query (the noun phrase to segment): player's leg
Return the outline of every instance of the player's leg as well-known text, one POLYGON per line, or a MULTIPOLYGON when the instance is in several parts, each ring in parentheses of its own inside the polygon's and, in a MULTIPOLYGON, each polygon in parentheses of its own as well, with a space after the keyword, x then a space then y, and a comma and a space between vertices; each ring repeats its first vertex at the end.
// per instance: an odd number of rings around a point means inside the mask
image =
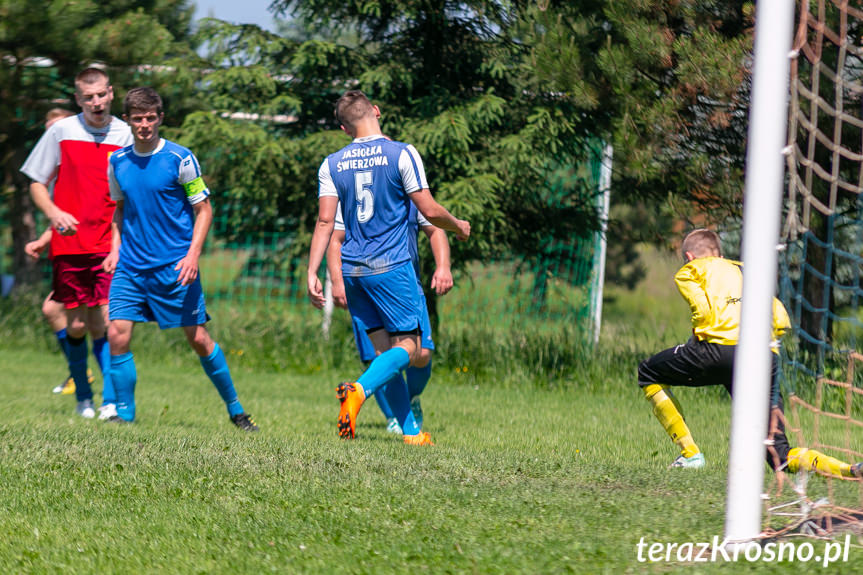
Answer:
POLYGON ((87 285, 88 277, 88 262, 86 256, 76 255, 62 255, 54 257, 53 266, 53 284, 55 300, 64 304, 67 324, 66 328, 69 347, 69 371, 75 382, 76 389, 75 393, 77 401, 76 412, 86 418, 95 417, 95 410, 92 405, 92 392, 87 373, 87 355, 86 334, 87 306, 90 291, 87 285))
MULTIPOLYGON (((377 332, 382 332, 382 336, 378 337, 378 351, 372 341, 371 336, 368 332, 367 327, 359 318, 352 318, 352 327, 355 343, 361 360, 367 367, 376 356, 389 348, 389 338, 384 329, 372 330, 373 334, 377 332)), ((387 422, 387 431, 401 435, 402 431, 397 420, 393 415, 385 396, 385 387, 382 389, 378 389, 374 395, 378 405, 387 422)))
POLYGON ((145 277, 141 274, 118 267, 114 273, 110 286, 108 338, 110 350, 110 371, 117 401, 116 406, 117 416, 106 420, 112 422, 133 422, 136 415, 135 390, 137 378, 134 356, 130 348, 135 323, 153 321, 154 317, 147 302, 145 277))
POLYGON ((88 325, 92 340, 93 352, 102 374, 103 383, 102 394, 102 403, 99 418, 105 420, 116 415, 116 395, 111 376, 110 363, 110 350, 107 338, 108 312, 108 307, 112 275, 103 270, 102 263, 107 254, 97 254, 93 259, 91 266, 91 279, 92 293, 89 314, 88 325))
POLYGON ((429 381, 432 368, 432 355, 435 348, 427 305, 421 286, 418 285, 418 293, 421 303, 421 347, 417 358, 405 372, 405 376, 409 393, 411 410, 419 428, 422 429, 423 423, 423 415, 420 397, 429 381))
POLYGON ((176 272, 173 265, 168 265, 152 274, 152 278, 148 284, 148 304, 161 329, 181 327, 190 345, 198 356, 203 369, 224 402, 231 422, 244 431, 258 431, 258 427, 240 403, 225 355, 218 343, 213 340, 205 326, 206 322, 210 319, 207 313, 204 296, 199 275, 191 284, 184 286, 176 282, 176 272))
POLYGON ((793 474, 801 470, 819 472, 823 474, 847 478, 863 478, 863 463, 850 464, 815 450, 802 447, 795 447, 788 452, 787 470, 793 474))
MULTIPOLYGON (((411 409, 410 398, 406 382, 399 371, 381 388, 377 389, 376 393, 383 393, 403 436, 416 438, 421 433, 411 409)), ((398 348, 415 349, 419 344, 418 334, 396 334, 390 338, 390 350, 398 348)))
POLYGON ((86 328, 87 308, 83 305, 66 310, 68 323, 67 332, 67 338, 69 345, 69 370, 75 382, 76 389, 75 393, 77 402, 76 413, 88 419, 95 417, 95 410, 92 399, 93 395, 87 372, 87 362, 88 348, 86 338, 86 328))
POLYGON ((116 406, 117 398, 111 375, 111 354, 107 336, 108 314, 108 305, 98 305, 88 309, 89 317, 88 324, 92 342, 92 354, 96 359, 102 375, 103 384, 102 395, 102 404, 99 409, 99 420, 106 420, 117 415, 116 406))
MULTIPOLYGON (((373 329, 383 327, 390 337, 391 347, 376 357, 356 382, 340 384, 336 391, 341 403, 339 419, 339 435, 346 438, 354 437, 357 414, 366 398, 391 381, 409 365, 419 346, 419 331, 418 304, 414 287, 416 280, 412 266, 407 263, 395 269, 378 275, 355 277, 345 276, 345 285, 348 304, 352 317, 357 317, 373 329)), ((398 418, 401 406, 389 404, 398 418)))
MULTIPOLYGON (((432 367, 432 359, 433 349, 422 347, 420 351, 418 360, 405 371, 406 380, 410 401, 411 411, 418 426, 421 430, 423 426, 423 414, 420 397, 427 385, 431 375, 432 367)), ((423 338, 423 345, 425 345, 425 338, 423 338)))
MULTIPOLYGON (((56 338, 60 348, 68 365, 69 357, 69 348, 66 328, 67 324, 65 308, 63 304, 52 299, 53 295, 53 291, 44 299, 41 310, 43 317, 50 327, 56 338)), ((70 373, 64 381, 53 389, 53 393, 57 394, 70 395, 75 393, 75 387, 74 380, 70 373)))
POLYGON ((214 386, 225 404, 229 417, 234 425, 245 431, 258 431, 258 427, 252 419, 250 415, 245 412, 237 394, 226 358, 220 346, 213 340, 205 326, 202 324, 194 326, 182 326, 184 333, 191 346, 198 356, 203 369, 214 386))
MULTIPOLYGON (((116 397, 116 415, 107 419, 107 421, 118 422, 134 422, 136 411, 135 398, 134 394, 137 381, 137 375, 134 357, 130 350, 130 345, 135 321, 128 319, 121 319, 122 315, 131 315, 128 308, 121 308, 115 313, 113 301, 119 301, 112 298, 111 321, 108 328, 108 336, 110 351, 110 369, 116 397)), ((112 296, 114 291, 112 287, 112 296)))
POLYGON ((48 294, 43 302, 41 310, 44 318, 54 333, 58 341, 58 344, 65 355, 68 356, 68 345, 66 341, 66 329, 67 323, 65 311, 63 304, 52 299, 54 292, 48 294))
POLYGON ((355 383, 341 383, 337 389, 337 395, 342 405, 339 418, 339 432, 341 437, 352 438, 355 434, 356 417, 365 399, 380 389, 387 389, 387 402, 404 433, 416 430, 412 415, 408 418, 410 407, 406 384, 400 374, 408 365, 418 346, 418 329, 413 333, 398 333, 390 334, 393 345, 374 359, 355 383))
MULTIPOLYGON (((374 396, 387 422, 387 431, 394 434, 402 435, 403 431, 401 426, 391 407, 390 401, 387 397, 387 391, 391 384, 396 386, 404 384, 403 375, 400 373, 393 377, 391 381, 375 391, 374 396)), ((373 359, 382 353, 390 349, 391 345, 389 334, 382 328, 365 333, 365 339, 371 349, 370 355, 367 348, 361 351, 361 356, 364 360, 367 356, 369 361, 364 361, 367 369, 373 359)))
MULTIPOLYGON (((721 351, 691 339, 690 342, 664 350, 642 362, 638 369, 638 382, 655 415, 666 432, 680 451, 680 457, 671 465, 682 467, 700 467, 704 465, 704 459, 686 423, 679 403, 671 390, 670 386, 675 385, 697 386, 715 383, 706 379, 707 374, 716 374, 717 366, 722 358, 717 354, 721 351)), ((733 356, 729 355, 725 360, 729 364, 733 362, 733 356)), ((725 372, 724 366, 720 371, 725 372)))
MULTIPOLYGON (((402 435, 403 431, 398 421, 393 412, 386 394, 389 384, 387 384, 374 392, 374 397, 380 409, 386 420, 387 426, 386 428, 387 432, 399 435, 402 435)), ((393 379, 393 382, 402 377, 400 373, 397 377, 393 379)))
POLYGON ((850 478, 863 476, 863 464, 859 463, 853 465, 815 450, 802 447, 791 448, 785 432, 784 417, 784 402, 779 389, 778 378, 778 360, 774 353, 773 360, 773 381, 771 397, 771 410, 768 441, 767 462, 774 471, 785 469, 789 472, 795 473, 801 470, 818 472, 829 475, 850 478))
POLYGON ((785 432, 784 404, 779 383, 779 366, 777 354, 772 354, 772 360, 771 381, 768 422, 768 431, 766 455, 766 460, 768 464, 774 471, 786 468, 790 450, 789 442, 785 432))

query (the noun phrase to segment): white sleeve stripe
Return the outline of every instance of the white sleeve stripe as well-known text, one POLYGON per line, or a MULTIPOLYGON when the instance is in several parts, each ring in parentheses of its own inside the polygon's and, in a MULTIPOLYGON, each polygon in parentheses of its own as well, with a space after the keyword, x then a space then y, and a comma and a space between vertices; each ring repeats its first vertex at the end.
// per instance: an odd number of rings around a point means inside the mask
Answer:
POLYGON ((421 188, 415 162, 407 150, 403 150, 399 156, 398 167, 402 181, 403 186, 406 193, 410 194, 420 190, 421 188))
POLYGON ((427 181, 422 160, 418 152, 413 145, 408 144, 407 150, 410 155, 411 159, 418 174, 420 189, 425 189, 429 187, 427 181))

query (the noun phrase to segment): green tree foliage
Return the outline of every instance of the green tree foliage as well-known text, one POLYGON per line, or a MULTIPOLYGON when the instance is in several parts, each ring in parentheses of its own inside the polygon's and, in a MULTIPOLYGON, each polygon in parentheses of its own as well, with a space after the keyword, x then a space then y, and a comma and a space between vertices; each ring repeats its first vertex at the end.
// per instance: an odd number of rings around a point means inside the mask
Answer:
POLYGON ((606 46, 598 52, 595 59, 608 90, 604 105, 610 108, 610 128, 615 146, 615 192, 626 194, 630 191, 660 199, 672 194, 683 204, 695 205, 718 221, 740 214, 749 92, 749 64, 753 8, 751 2, 646 2, 638 0, 606 2, 604 13, 607 35, 606 46))
POLYGON ((294 230, 296 237, 282 253, 285 263, 304 256, 317 209, 316 173, 322 159, 348 142, 332 115, 333 103, 347 89, 362 88, 382 107, 382 127, 389 136, 415 144, 423 156, 435 195, 456 214, 471 220, 475 235, 468 244, 453 244, 455 262, 512 256, 530 261, 555 256, 560 244, 592 231, 597 224, 587 176, 574 168, 584 161, 594 130, 580 115, 578 107, 549 80, 532 78, 527 46, 512 36, 519 8, 483 2, 435 2, 337 3, 320 0, 298 3, 274 2, 271 9, 295 18, 281 27, 285 35, 272 34, 253 26, 233 26, 214 20, 203 21, 198 40, 207 44, 207 70, 201 97, 215 114, 197 113, 186 118, 178 137, 197 152, 214 187, 228 192, 229 236, 240 237, 261 229, 294 230), (237 120, 236 111, 260 115, 237 120))
POLYGON ((550 2, 547 9, 528 8, 519 24, 525 31, 521 36, 530 48, 527 61, 536 79, 544 79, 569 98, 582 118, 595 132, 614 144, 613 213, 609 236, 609 259, 626 265, 627 274, 616 277, 623 264, 608 266, 608 279, 631 285, 641 272, 632 243, 647 240, 668 243, 671 218, 704 223, 724 224, 741 217, 745 143, 749 97, 749 67, 754 9, 751 2, 651 2, 640 0, 582 2, 550 2))
MULTIPOLYGON (((476 240, 456 247, 458 260, 508 254, 539 258, 559 241, 595 229, 596 218, 581 178, 559 176, 584 160, 588 143, 594 138, 612 142, 615 148, 614 201, 648 206, 656 213, 673 211, 689 217, 695 209, 719 222, 740 214, 753 8, 750 2, 647 2, 643 0, 515 2, 424 0, 354 0, 349 2, 276 0, 271 8, 298 18, 317 35, 315 49, 348 49, 352 66, 330 69, 330 86, 360 87, 382 105, 384 129, 392 136, 415 144, 424 156, 438 198, 475 223, 476 240), (349 46, 326 31, 350 30, 349 46)), ((636 230, 633 240, 650 232, 636 230)))
POLYGON ((124 89, 143 82, 160 85, 159 76, 172 76, 171 86, 183 86, 183 76, 171 64, 179 58, 188 58, 192 53, 187 41, 192 12, 191 4, 185 0, 107 1, 32 0, 27 2, 0 0, 0 168, 2 172, 2 194, 0 204, 5 220, 12 223, 15 260, 13 264, 21 284, 32 278, 34 267, 24 255, 23 245, 37 235, 26 178, 18 171, 31 148, 42 132, 45 112, 58 105, 75 111, 73 78, 82 68, 99 61, 108 67, 115 89, 114 113, 119 113, 124 89))

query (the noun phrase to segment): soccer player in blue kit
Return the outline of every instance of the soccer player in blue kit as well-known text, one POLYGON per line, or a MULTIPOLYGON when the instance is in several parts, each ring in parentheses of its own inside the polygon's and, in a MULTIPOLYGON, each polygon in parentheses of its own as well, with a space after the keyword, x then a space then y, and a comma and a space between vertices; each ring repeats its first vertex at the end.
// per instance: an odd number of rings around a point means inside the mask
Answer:
POLYGON ((199 274, 199 258, 213 217, 208 188, 202 178, 197 159, 190 151, 159 136, 159 129, 164 117, 161 98, 153 88, 141 87, 129 91, 124 101, 124 118, 132 129, 134 144, 111 154, 108 171, 111 196, 117 204, 114 216, 114 239, 108 263, 114 273, 109 296, 111 370, 117 395, 117 415, 109 421, 130 422, 135 418, 134 390, 137 378, 134 360, 130 347, 134 323, 156 321, 161 329, 180 327, 226 405, 231 422, 244 431, 257 431, 258 427, 240 404, 224 354, 204 325, 208 320, 199 274))
POLYGON ((337 395, 341 403, 338 421, 339 436, 353 439, 357 415, 365 399, 383 385, 398 385, 397 393, 388 393, 391 409, 402 424, 405 444, 427 445, 432 443, 428 433, 420 431, 411 412, 407 387, 403 380, 392 380, 418 358, 420 347, 420 301, 407 241, 409 203, 413 202, 430 224, 455 233, 458 239, 465 240, 470 236, 470 223, 456 218, 431 197, 420 156, 411 145, 389 140, 382 134, 379 123, 380 111, 362 92, 354 90, 344 93, 336 104, 336 116, 345 132, 353 138, 352 142, 324 160, 319 170, 319 212, 312 239, 307 279, 310 301, 321 308, 325 300, 318 272, 333 232, 337 207, 340 203, 345 229, 345 240, 342 246, 342 269, 348 306, 352 318, 364 325, 377 351, 381 352, 355 382, 338 384, 337 395))
MULTIPOLYGON (((423 416, 420 398, 431 376, 432 364, 432 353, 435 348, 425 296, 420 279, 420 265, 417 238, 420 228, 429 239, 435 262, 435 270, 429 287, 439 296, 446 294, 453 286, 450 259, 450 248, 446 232, 430 224, 418 211, 412 202, 409 206, 407 241, 412 263, 417 279, 417 288, 421 305, 420 315, 421 323, 421 347, 418 358, 404 373, 410 400, 411 411, 419 429, 423 428, 423 416)), ((332 296, 336 307, 347 308, 344 283, 341 268, 341 247, 344 240, 344 225, 338 208, 336 215, 335 229, 329 244, 326 258, 332 284, 332 296)), ((385 385, 383 389, 378 389, 374 395, 387 421, 387 432, 402 434, 401 424, 395 416, 385 395, 397 390, 396 386, 385 385)), ((361 360, 367 364, 375 358, 376 351, 366 332, 366 327, 356 321, 351 321, 356 344, 361 360)))

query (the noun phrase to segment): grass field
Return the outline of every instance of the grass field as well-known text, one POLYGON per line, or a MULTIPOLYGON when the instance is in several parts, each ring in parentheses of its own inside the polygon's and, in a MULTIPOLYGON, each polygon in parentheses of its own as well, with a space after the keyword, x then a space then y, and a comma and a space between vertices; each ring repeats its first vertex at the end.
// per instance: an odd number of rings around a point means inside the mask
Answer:
MULTIPOLYGON (((141 345, 135 349, 138 368, 138 421, 133 426, 113 427, 73 416, 74 399, 50 395, 65 367, 46 340, 2 338, 0 349, 0 570, 4 573, 424 573, 666 573, 684 569, 698 573, 785 573, 816 566, 797 563, 639 563, 637 543, 709 542, 723 531, 730 403, 719 389, 683 390, 678 393, 690 425, 708 459, 708 468, 694 472, 666 468, 676 453, 634 383, 637 359, 687 336, 686 311, 662 265, 656 271, 634 295, 610 290, 602 343, 588 362, 562 380, 520 381, 497 373, 493 367, 462 369, 443 361, 424 396, 426 427, 437 443, 432 448, 409 448, 385 431, 383 418, 372 403, 362 410, 356 440, 347 443, 336 438, 334 384, 357 374, 360 365, 349 360, 302 370, 289 367, 318 360, 305 351, 282 350, 284 361, 271 367, 233 353, 234 378, 242 400, 262 428, 259 434, 244 434, 231 427, 218 396, 178 336, 141 330, 141 345)), ((848 561, 826 570, 847 573, 863 570, 863 551, 855 542, 848 561)))

